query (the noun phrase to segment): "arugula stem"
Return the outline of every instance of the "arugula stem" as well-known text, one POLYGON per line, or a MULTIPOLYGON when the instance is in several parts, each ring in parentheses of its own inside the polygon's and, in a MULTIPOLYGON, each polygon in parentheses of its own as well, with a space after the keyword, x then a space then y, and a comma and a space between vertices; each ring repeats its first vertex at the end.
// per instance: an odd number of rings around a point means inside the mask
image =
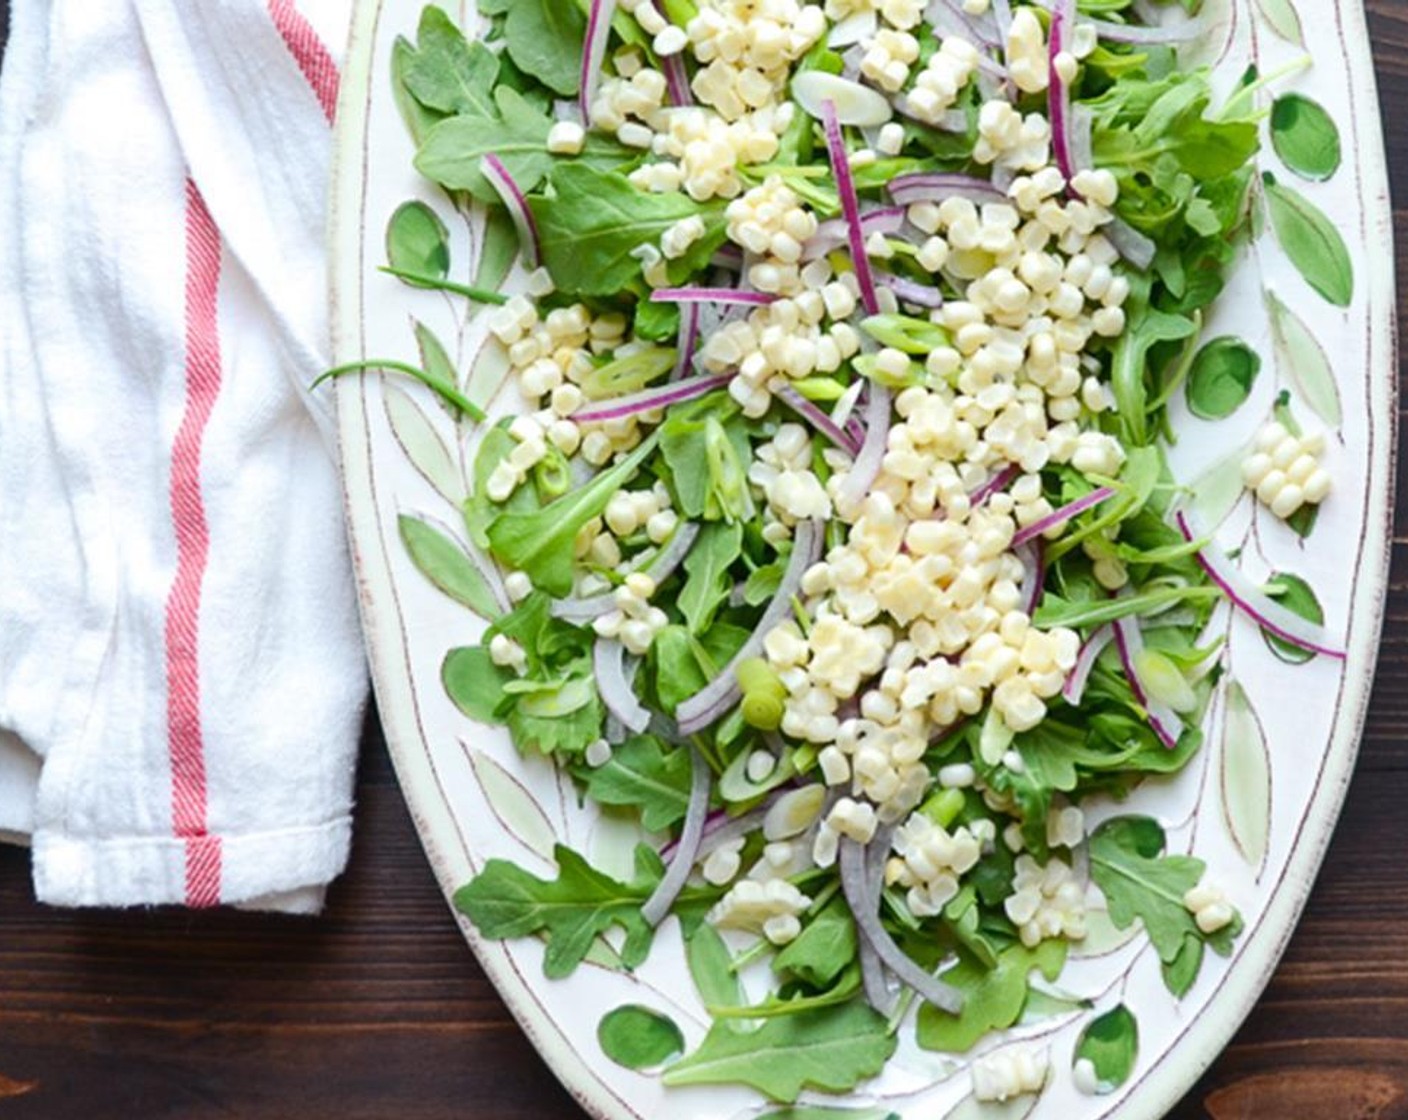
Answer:
POLYGON ((445 380, 418 367, 397 360, 384 359, 357 361, 334 367, 321 374, 310 386, 310 391, 326 381, 353 372, 364 372, 377 370, 401 372, 425 384, 454 407, 477 422, 484 422, 488 418, 483 409, 470 400, 457 388, 445 380))
POLYGON ((412 286, 426 290, 437 290, 459 295, 478 302, 501 306, 508 302, 508 297, 501 293, 459 284, 450 280, 421 274, 385 265, 380 267, 379 271, 397 278, 412 286))

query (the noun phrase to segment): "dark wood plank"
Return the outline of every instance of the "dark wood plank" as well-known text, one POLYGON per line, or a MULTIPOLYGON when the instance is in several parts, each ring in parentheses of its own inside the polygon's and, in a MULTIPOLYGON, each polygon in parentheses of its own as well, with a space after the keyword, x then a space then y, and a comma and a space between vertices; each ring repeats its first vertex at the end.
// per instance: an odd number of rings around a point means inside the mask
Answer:
MULTIPOLYGON (((293 1115, 378 1120, 391 1116, 574 1120, 583 1115, 542 1066, 462 943, 422 857, 377 731, 369 726, 358 790, 359 827, 349 874, 332 890, 328 914, 317 922, 230 913, 59 913, 33 904, 25 853, 0 849, 0 1118, 19 1120, 86 1120, 97 1118, 280 1120, 293 1115)), ((1402 872, 1408 829, 1408 530, 1397 544, 1382 661, 1356 781, 1307 912, 1266 994, 1231 1046, 1172 1115, 1173 1120, 1386 1120, 1408 1117, 1408 877, 1402 872)), ((1408 131, 1393 123, 1408 112, 1408 2, 1370 0, 1394 184, 1408 187, 1408 131)), ((1400 274, 1408 262, 1408 200, 1399 194, 1398 230, 1400 274)), ((1403 485, 1399 513, 1408 512, 1408 485, 1403 485)), ((0 0, 0 27, 7 23, 8 3, 0 0)))

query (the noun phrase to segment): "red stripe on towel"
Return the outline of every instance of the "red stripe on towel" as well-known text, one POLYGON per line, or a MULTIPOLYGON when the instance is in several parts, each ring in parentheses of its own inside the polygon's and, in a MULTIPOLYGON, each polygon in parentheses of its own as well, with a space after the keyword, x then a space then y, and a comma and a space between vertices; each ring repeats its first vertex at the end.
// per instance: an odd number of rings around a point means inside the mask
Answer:
POLYGON ((194 908, 219 905, 221 883, 221 841, 207 834, 207 783, 201 713, 199 642, 201 596, 210 543, 201 485, 201 459, 205 429, 221 387, 222 373, 217 304, 221 267, 221 238, 195 182, 186 180, 185 406, 172 449, 170 496, 178 565, 167 603, 165 629, 169 751, 172 774, 173 831, 186 841, 186 902, 194 908))
POLYGON ((267 9, 287 48, 315 93, 330 124, 334 119, 340 80, 337 64, 307 19, 296 8, 293 0, 267 0, 267 9))

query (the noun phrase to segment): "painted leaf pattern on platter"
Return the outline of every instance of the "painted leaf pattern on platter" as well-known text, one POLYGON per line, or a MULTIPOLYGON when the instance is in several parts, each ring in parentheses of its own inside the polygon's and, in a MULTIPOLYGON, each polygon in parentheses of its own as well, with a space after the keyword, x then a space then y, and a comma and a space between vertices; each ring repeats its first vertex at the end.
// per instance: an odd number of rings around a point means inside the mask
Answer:
POLYGON ((1293 0, 1255 0, 1257 8, 1266 22, 1278 36, 1302 49, 1306 47, 1302 21, 1293 0))
POLYGON ((448 502, 458 506, 466 497, 466 489, 459 464, 434 423, 410 394, 400 387, 388 382, 383 389, 383 402, 391 429, 407 459, 424 479, 448 502))
POLYGON ((467 751, 471 766, 489 807, 508 833, 535 854, 546 860, 551 861, 556 840, 555 831, 545 812, 518 778, 482 750, 467 751))
POLYGON ((1224 815, 1229 831, 1238 850, 1251 865, 1259 870, 1263 865, 1268 850, 1272 805, 1272 774, 1265 730, 1242 685, 1234 680, 1228 682, 1225 704, 1220 781, 1224 815))
POLYGON ((1271 290, 1267 289, 1265 297, 1270 319, 1278 369, 1288 377, 1297 394, 1312 411, 1331 428, 1339 429, 1343 422, 1343 408, 1340 391, 1328 356, 1323 346, 1300 317, 1271 290))

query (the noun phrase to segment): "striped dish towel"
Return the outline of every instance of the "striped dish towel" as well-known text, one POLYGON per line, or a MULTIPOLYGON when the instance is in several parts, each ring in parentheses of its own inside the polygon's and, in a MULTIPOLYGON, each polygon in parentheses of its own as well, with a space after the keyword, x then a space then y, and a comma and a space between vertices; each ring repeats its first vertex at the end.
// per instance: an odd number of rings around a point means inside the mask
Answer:
POLYGON ((351 0, 13 0, 11 36, 0 77, 0 729, 0 837, 30 843, 39 900, 63 906, 220 905, 312 912, 347 859, 355 755, 367 689, 327 406, 305 389, 328 361, 324 236, 330 133, 351 0))

